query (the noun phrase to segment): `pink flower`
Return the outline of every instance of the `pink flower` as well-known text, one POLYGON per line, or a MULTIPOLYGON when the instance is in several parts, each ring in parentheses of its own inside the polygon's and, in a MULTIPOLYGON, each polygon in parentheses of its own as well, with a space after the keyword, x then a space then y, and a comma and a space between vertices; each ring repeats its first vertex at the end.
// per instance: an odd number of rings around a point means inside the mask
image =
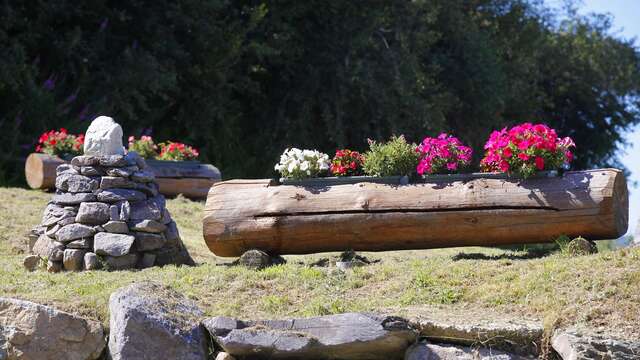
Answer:
POLYGON ((448 168, 446 169, 453 171, 457 170, 458 164, 455 162, 450 162, 452 163, 447 163, 446 167, 448 168))
POLYGON ((519 153, 518 156, 519 159, 525 161, 529 160, 530 156, 525 153, 519 153))

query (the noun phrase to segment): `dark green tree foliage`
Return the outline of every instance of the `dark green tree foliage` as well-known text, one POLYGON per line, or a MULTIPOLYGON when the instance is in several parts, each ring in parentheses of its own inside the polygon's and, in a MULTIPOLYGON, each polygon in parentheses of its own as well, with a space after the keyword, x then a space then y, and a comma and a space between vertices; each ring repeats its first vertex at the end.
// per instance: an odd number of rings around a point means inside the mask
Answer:
POLYGON ((0 183, 22 181, 22 163, 42 131, 63 126, 74 132, 82 132, 97 114, 109 114, 122 124, 127 135, 151 134, 158 140, 173 139, 196 145, 207 160, 219 166, 226 177, 271 176, 278 156, 286 146, 308 147, 330 152, 341 146, 365 151, 368 138, 383 140, 394 134, 405 134, 409 141, 420 141, 422 137, 449 130, 474 147, 478 159, 489 131, 521 121, 542 121, 573 137, 579 145, 575 166, 581 168, 615 163, 614 152, 621 146, 621 132, 639 121, 640 58, 633 43, 611 35, 608 17, 577 17, 560 22, 537 1, 503 0, 432 0, 373 2, 345 1, 162 0, 150 1, 68 1, 4 0, 0 8, 0 183))

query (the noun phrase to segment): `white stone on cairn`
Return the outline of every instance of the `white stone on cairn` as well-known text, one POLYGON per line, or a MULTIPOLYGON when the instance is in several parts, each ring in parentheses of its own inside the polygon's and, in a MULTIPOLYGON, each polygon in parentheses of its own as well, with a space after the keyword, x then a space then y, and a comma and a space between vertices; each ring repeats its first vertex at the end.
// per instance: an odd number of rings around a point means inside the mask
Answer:
POLYGON ((125 153, 123 145, 123 131, 120 125, 115 122, 112 118, 105 116, 100 116, 93 120, 87 131, 86 130, 84 145, 84 154, 97 156, 104 155, 124 155, 125 153))

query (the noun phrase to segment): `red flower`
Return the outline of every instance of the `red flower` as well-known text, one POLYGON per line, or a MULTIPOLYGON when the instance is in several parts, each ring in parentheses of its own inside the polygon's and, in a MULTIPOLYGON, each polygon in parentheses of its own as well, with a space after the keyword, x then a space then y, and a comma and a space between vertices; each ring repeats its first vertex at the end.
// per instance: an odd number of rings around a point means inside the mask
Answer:
POLYGON ((544 164, 544 159, 541 157, 536 157, 535 160, 536 168, 539 170, 544 170, 545 162, 544 164))

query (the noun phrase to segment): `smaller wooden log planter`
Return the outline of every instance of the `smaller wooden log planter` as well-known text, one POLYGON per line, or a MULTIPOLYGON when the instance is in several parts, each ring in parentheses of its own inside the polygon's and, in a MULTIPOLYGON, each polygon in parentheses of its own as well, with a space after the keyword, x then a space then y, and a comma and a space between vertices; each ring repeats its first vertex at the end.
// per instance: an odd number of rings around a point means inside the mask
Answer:
MULTIPOLYGON (((149 167, 155 174, 160 193, 166 196, 174 196, 181 194, 187 197, 197 199, 204 199, 212 185, 221 180, 221 172, 211 164, 205 164, 195 161, 169 161, 147 160, 149 167)), ((25 164, 25 175, 27 183, 32 189, 51 189, 55 188, 56 166, 68 162, 58 157, 40 153, 32 153, 27 158, 25 164)))
POLYGON ((405 185, 364 182, 352 184, 328 185, 318 182, 309 186, 279 185, 273 180, 233 180, 214 184, 208 195, 203 223, 204 238, 210 250, 218 256, 238 256, 248 249, 259 249, 272 254, 303 254, 342 250, 373 251, 469 246, 487 246, 551 242, 561 235, 580 236, 593 240, 618 238, 626 232, 628 224, 628 192, 624 174, 617 168, 568 172, 561 176, 533 178, 525 180, 490 177, 484 178, 474 174, 438 178, 424 182, 405 185))

